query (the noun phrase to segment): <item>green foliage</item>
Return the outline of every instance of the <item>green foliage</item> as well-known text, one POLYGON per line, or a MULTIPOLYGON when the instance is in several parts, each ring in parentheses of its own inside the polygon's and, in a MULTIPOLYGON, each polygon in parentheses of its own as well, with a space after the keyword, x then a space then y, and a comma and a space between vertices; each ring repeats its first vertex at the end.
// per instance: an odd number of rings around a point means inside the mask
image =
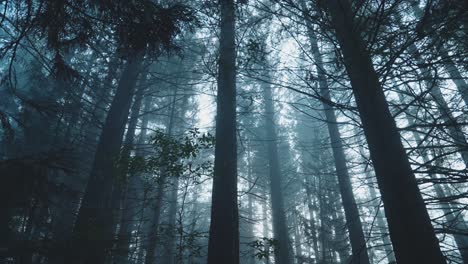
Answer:
POLYGON ((212 161, 200 161, 197 159, 201 151, 214 147, 214 137, 209 133, 201 133, 197 128, 189 130, 180 137, 175 137, 167 134, 161 131, 156 131, 154 135, 150 138, 150 143, 152 147, 152 154, 145 156, 138 155, 130 157, 124 153, 128 154, 128 150, 123 150, 119 163, 120 166, 129 166, 125 168, 130 174, 141 173, 150 173, 165 174, 169 176, 177 177, 185 175, 196 179, 203 175, 211 174, 212 168, 212 161))
POLYGON ((250 242, 249 245, 251 247, 255 250, 255 254, 253 255, 259 259, 267 258, 273 253, 277 251, 279 247, 279 243, 278 240, 271 238, 263 237, 263 238, 250 242))

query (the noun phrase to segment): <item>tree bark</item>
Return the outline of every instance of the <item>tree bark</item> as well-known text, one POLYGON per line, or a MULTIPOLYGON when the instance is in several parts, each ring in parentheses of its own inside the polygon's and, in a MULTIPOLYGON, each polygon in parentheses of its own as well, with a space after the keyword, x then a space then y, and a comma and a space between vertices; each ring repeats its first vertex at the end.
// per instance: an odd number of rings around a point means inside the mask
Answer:
MULTIPOLYGON (((346 159, 337 122, 336 116, 332 107, 328 104, 324 102, 322 104, 324 109, 328 130, 330 137, 331 146, 334 159, 339 189, 344 210, 345 211, 346 225, 349 231, 349 237, 351 244, 353 255, 352 253, 351 263, 370 264, 366 242, 357 204, 354 197, 350 177, 346 163, 346 159)), ((320 52, 318 47, 316 37, 309 26, 309 39, 313 55, 316 65, 319 83, 319 88, 324 99, 331 102, 330 90, 326 79, 326 75, 320 52)))
POLYGON ((381 85, 369 55, 360 36, 360 32, 356 32, 353 20, 353 15, 350 3, 346 0, 330 0, 324 2, 330 14, 337 38, 342 50, 346 68, 350 79, 359 112, 375 169, 378 183, 382 196, 389 225, 390 236, 394 247, 396 258, 399 263, 447 263, 441 251, 427 211, 406 153, 404 149, 394 120, 391 114, 381 85))
POLYGON ((112 221, 113 221, 112 195, 115 166, 114 161, 119 156, 122 139, 127 121, 131 102, 133 97, 138 76, 143 59, 144 52, 140 52, 127 62, 109 111, 99 140, 92 169, 78 215, 74 230, 74 237, 76 244, 74 248, 77 254, 71 254, 69 261, 71 263, 93 263, 100 264, 105 262, 106 257, 111 249, 114 233, 112 221))
MULTIPOLYGON (((127 168, 129 164, 124 160, 123 168, 121 172, 121 180, 125 180, 124 186, 122 188, 123 196, 121 199, 117 199, 121 197, 114 197, 114 203, 120 202, 122 199, 122 212, 120 220, 120 226, 117 239, 115 257, 117 263, 123 264, 127 263, 129 254, 134 220, 137 209, 137 205, 136 201, 138 194, 137 194, 140 183, 139 175, 127 175, 128 171, 127 168)), ((135 142, 135 132, 141 111, 140 110, 143 99, 143 91, 139 91, 135 99, 134 105, 132 107, 132 112, 126 135, 124 142, 124 159, 129 157, 132 148, 135 142)), ((151 97, 148 96, 144 101, 144 112, 147 112, 151 106, 151 97)), ((143 118, 147 120, 142 120, 142 125, 146 126, 148 121, 148 115, 143 118)), ((142 127, 140 138, 144 137, 146 133, 145 129, 142 127)))
POLYGON ((236 85, 235 22, 235 5, 233 0, 220 0, 221 20, 220 45, 220 53, 218 71, 218 80, 217 111, 216 122, 214 175, 213 182, 211 217, 208 248, 208 264, 217 264, 221 263, 230 264, 239 264, 239 226, 237 196, 237 150, 236 127, 236 85))

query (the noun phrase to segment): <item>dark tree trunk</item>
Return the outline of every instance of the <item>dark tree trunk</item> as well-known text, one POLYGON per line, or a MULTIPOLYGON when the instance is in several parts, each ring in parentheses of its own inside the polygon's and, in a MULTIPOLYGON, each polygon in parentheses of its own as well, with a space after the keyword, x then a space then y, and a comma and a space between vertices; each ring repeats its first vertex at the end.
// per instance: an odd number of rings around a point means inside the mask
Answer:
POLYGON ((123 72, 115 95, 102 130, 96 152, 92 170, 90 176, 81 205, 74 230, 74 241, 75 239, 74 251, 69 260, 70 263, 91 263, 103 264, 112 246, 112 242, 114 237, 113 222, 114 209, 112 207, 112 195, 115 167, 114 162, 119 155, 123 137, 138 76, 143 58, 143 52, 140 52, 128 61, 123 72))
MULTIPOLYGON (((129 249, 130 243, 133 219, 136 205, 131 199, 135 199, 136 195, 136 181, 137 175, 127 175, 128 173, 129 160, 132 148, 133 148, 135 139, 135 134, 140 114, 140 111, 142 104, 145 85, 142 85, 135 97, 135 100, 132 107, 127 131, 125 136, 121 162, 119 172, 120 175, 116 179, 113 197, 113 208, 121 208, 122 212, 119 221, 119 231, 116 243, 116 251, 114 254, 115 262, 125 264, 128 260, 129 249)), ((151 98, 144 103, 150 104, 151 98)), ((141 75, 145 78, 146 73, 141 75)))
MULTIPOLYGON (((351 244, 353 254, 352 255, 351 263, 370 264, 367 249, 366 242, 357 204, 354 197, 350 177, 346 163, 346 159, 336 118, 333 108, 328 104, 324 102, 323 105, 333 154, 340 193, 346 219, 346 225, 349 231, 349 237, 351 244)), ((314 59, 315 59, 319 82, 319 88, 324 99, 330 103, 331 99, 329 87, 326 79, 326 75, 317 43, 316 38, 309 25, 309 38, 314 59)))
POLYGON ((441 251, 427 211, 406 153, 404 149, 394 120, 391 114, 381 85, 372 63, 370 55, 366 51, 359 32, 355 30, 351 5, 347 0, 330 0, 324 2, 328 8, 337 37, 343 53, 346 68, 348 72, 367 141, 369 145, 371 158, 373 162, 379 186, 382 196, 389 225, 390 236, 394 247, 397 261, 402 264, 411 263, 447 263, 441 251))
POLYGON ((217 102, 215 159, 212 198, 211 219, 208 250, 208 264, 214 264, 224 263, 227 264, 239 264, 239 226, 237 196, 237 155, 236 126, 236 97, 235 32, 235 5, 233 0, 220 0, 221 17, 220 52, 218 74, 218 89, 217 102))
MULTIPOLYGON (((117 246, 118 254, 118 264, 125 264, 137 248, 138 240, 131 234, 134 229, 139 236, 140 232, 140 228, 142 224, 147 203, 147 195, 149 190, 143 186, 143 181, 140 174, 129 175, 128 184, 124 202, 120 228, 118 236, 117 246), (134 243, 135 247, 134 251, 130 251, 130 245, 134 243)), ((143 156, 147 154, 141 146, 146 142, 147 136, 147 128, 150 117, 148 113, 152 107, 152 97, 149 96, 145 98, 143 113, 145 113, 142 118, 140 135, 139 135, 137 143, 138 148, 136 152, 136 156, 143 156)))

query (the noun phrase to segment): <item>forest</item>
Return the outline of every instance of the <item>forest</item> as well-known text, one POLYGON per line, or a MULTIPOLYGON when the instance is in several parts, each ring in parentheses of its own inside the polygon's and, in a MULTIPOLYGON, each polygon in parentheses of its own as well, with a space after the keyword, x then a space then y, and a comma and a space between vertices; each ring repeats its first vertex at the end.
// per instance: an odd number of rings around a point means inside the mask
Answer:
POLYGON ((459 0, 0 0, 0 264, 436 264, 468 264, 468 1, 459 0))

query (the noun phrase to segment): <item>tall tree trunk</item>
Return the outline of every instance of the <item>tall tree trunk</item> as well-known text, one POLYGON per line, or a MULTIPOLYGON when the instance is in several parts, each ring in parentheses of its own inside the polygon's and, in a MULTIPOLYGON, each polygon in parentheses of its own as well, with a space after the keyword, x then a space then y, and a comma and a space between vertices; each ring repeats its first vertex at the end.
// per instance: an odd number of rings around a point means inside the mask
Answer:
POLYGON ((350 246, 348 242, 349 238, 347 230, 348 230, 345 215, 342 210, 343 208, 342 203, 338 202, 341 200, 337 197, 339 196, 338 183, 334 181, 334 186, 330 192, 331 210, 332 219, 331 220, 332 226, 334 230, 331 244, 334 256, 335 262, 339 257, 339 263, 352 263, 352 254, 350 254, 350 246), (331 198, 335 196, 337 198, 331 198))
POLYGON ((317 234, 317 224, 315 218, 314 212, 316 212, 317 205, 316 201, 312 196, 312 187, 310 182, 309 177, 305 176, 306 180, 305 185, 307 201, 307 204, 310 216, 310 225, 312 240, 312 246, 316 262, 320 264, 320 254, 318 242, 319 238, 317 234))
MULTIPOLYGON (((144 210, 147 208, 149 188, 144 186, 142 178, 140 174, 133 174, 129 176, 125 199, 124 201, 122 217, 120 221, 121 225, 118 236, 117 247, 119 254, 117 263, 128 261, 128 258, 132 258, 135 251, 143 252, 141 242, 137 237, 141 234, 140 229, 143 224, 146 211, 144 210), (132 243, 136 246, 134 248, 131 252, 130 247, 132 243), (131 234, 134 229, 136 233, 135 236, 131 234)), ((147 96, 144 101, 144 107, 140 133, 136 145, 139 147, 134 155, 142 157, 148 154, 142 147, 145 143, 147 139, 148 124, 151 116, 147 113, 153 108, 153 97, 147 96)))
MULTIPOLYGON (((173 264, 176 259, 175 252, 175 234, 177 214, 178 202, 179 181, 179 177, 172 178, 171 188, 168 199, 169 207, 167 215, 167 226, 165 234, 165 242, 164 251, 161 262, 163 264, 173 264)), ((174 112, 178 107, 179 112, 173 114, 179 119, 183 120, 187 111, 188 99, 189 99, 187 95, 182 95, 181 101, 179 105, 176 105, 177 98, 175 93, 173 102, 174 106, 174 112)), ((183 126, 178 125, 176 130, 183 131, 183 126)), ((175 132, 178 133, 178 131, 175 132)))
POLYGON ((218 89, 217 102, 215 159, 212 198, 211 218, 208 249, 208 264, 217 264, 221 263, 230 264, 235 264, 239 263, 239 226, 237 196, 237 156, 236 123, 236 88, 235 13, 235 5, 233 0, 220 0, 221 20, 220 45, 220 51, 218 71, 218 89))
POLYGON ((76 254, 71 255, 69 263, 93 263, 100 264, 105 262, 106 256, 111 247, 114 234, 112 221, 113 221, 112 195, 115 166, 114 161, 119 156, 122 139, 127 121, 131 103, 133 96, 144 53, 140 52, 128 60, 124 70, 101 133, 93 165, 90 176, 80 208, 74 230, 76 254))
POLYGON ((278 246, 275 252, 275 262, 278 263, 290 264, 294 263, 293 257, 290 248, 290 242, 284 207, 284 198, 282 187, 282 176, 278 154, 278 147, 273 101, 271 87, 268 83, 263 83, 263 89, 265 104, 265 123, 266 135, 265 139, 267 142, 269 171, 270 191, 272 210, 273 233, 274 239, 278 242, 278 246))
MULTIPOLYGON (((336 118, 334 111, 328 104, 324 103, 323 105, 326 117, 327 125, 330 137, 331 144, 335 165, 341 199, 345 213, 346 225, 349 232, 349 237, 352 249, 352 254, 351 263, 369 264, 369 257, 367 251, 366 241, 357 205, 353 194, 352 185, 346 164, 346 159, 336 118)), ((323 90, 323 97, 330 102, 331 99, 328 87, 323 85, 327 82, 324 80, 320 86, 323 90)), ((321 77, 325 77, 323 74, 321 77)))
MULTIPOLYGON (((134 145, 136 129, 141 111, 140 110, 143 99, 144 88, 139 88, 141 89, 136 96, 135 101, 132 107, 132 111, 127 131, 124 142, 124 146, 122 155, 123 161, 122 161, 119 180, 115 183, 122 185, 116 190, 123 193, 121 195, 117 194, 113 197, 115 206, 116 208, 121 201, 122 205, 122 213, 120 219, 120 226, 116 243, 115 261, 118 263, 125 264, 128 260, 134 220, 137 204, 135 200, 137 196, 137 190, 139 183, 139 175, 128 175, 128 158, 130 158, 130 153, 134 145)), ((151 97, 148 96, 144 103, 144 111, 148 111, 151 104, 151 97)), ((142 134, 147 132, 142 128, 140 138, 145 136, 142 134)), ((144 119, 142 123, 147 123, 144 119)), ((147 120, 147 116, 143 117, 147 120)))
MULTIPOLYGON (((322 102, 326 118, 327 126, 330 137, 331 144, 341 198, 345 212, 346 224, 349 231, 349 236, 353 253, 351 263, 369 264, 369 259, 366 242, 358 208, 354 196, 351 182, 346 163, 346 159, 336 118, 333 108, 328 103, 322 102)), ((312 29, 312 25, 309 19, 306 19, 309 39, 314 60, 316 65, 319 83, 319 88, 324 99, 330 102, 331 100, 330 91, 327 80, 323 62, 317 42, 316 36, 312 29)), ((302 0, 302 9, 306 9, 302 0)))
POLYGON ((321 247, 320 248, 320 257, 321 263, 327 264, 332 262, 332 259, 328 253, 331 247, 330 242, 331 231, 332 227, 329 222, 331 221, 326 217, 331 215, 330 208, 327 208, 326 200, 326 191, 329 187, 325 185, 322 175, 318 174, 317 181, 318 179, 318 192, 317 190, 319 213, 320 211, 319 217, 320 221, 319 238, 321 247))
MULTIPOLYGON (((326 118, 327 126, 330 137, 331 146, 334 159, 339 189, 346 219, 346 225, 349 231, 349 237, 351 244, 353 254, 352 255, 351 263, 370 264, 367 249, 366 242, 357 204, 354 197, 351 180, 346 163, 346 159, 343 147, 335 113, 332 107, 323 101, 323 106, 326 118)), ((326 79, 326 75, 320 52, 317 43, 316 37, 309 25, 309 39, 318 74, 319 84, 319 88, 324 99, 331 102, 330 90, 326 79)))
MULTIPOLYGON (((267 201, 268 203, 267 198, 268 196, 266 191, 264 192, 265 196, 265 200, 262 204, 262 215, 263 219, 262 223, 263 235, 264 238, 268 238, 269 237, 268 218, 268 213, 267 206, 268 208, 267 201)), ((263 246, 265 246, 264 251, 268 253, 267 254, 264 259, 264 263, 266 264, 270 264, 270 257, 269 252, 270 254, 270 248, 268 244, 267 243, 263 246)))
POLYGON ((106 106, 103 102, 104 98, 108 98, 110 93, 112 81, 116 73, 118 66, 116 57, 108 64, 109 70, 102 84, 98 85, 95 94, 93 95, 94 107, 92 111, 94 118, 83 123, 80 129, 84 137, 78 151, 79 159, 74 159, 75 164, 71 165, 76 169, 72 176, 61 172, 57 172, 52 176, 58 184, 63 184, 64 190, 55 195, 52 193, 49 198, 54 207, 51 218, 52 219, 51 228, 54 245, 48 256, 48 262, 52 264, 61 264, 66 262, 64 251, 69 246, 68 242, 72 239, 73 230, 77 212, 79 211, 81 194, 85 188, 84 181, 89 178, 90 168, 90 164, 92 164, 95 152, 97 137, 101 131, 101 127, 93 122, 99 123, 104 122, 106 111, 106 106))
MULTIPOLYGON (((333 108, 328 104, 323 101, 323 105, 333 154, 340 193, 346 219, 346 225, 349 231, 349 237, 353 253, 351 263, 369 264, 369 259, 366 242, 357 204, 354 197, 352 186, 346 163, 346 159, 336 118, 333 108)), ((324 99, 331 102, 330 91, 327 80, 323 62, 317 42, 316 36, 312 29, 312 25, 309 19, 307 19, 307 25, 309 40, 312 52, 316 65, 319 83, 319 88, 324 99)), ((304 11, 305 7, 304 1, 301 1, 304 11)))
POLYGON ((301 234, 300 225, 299 212, 296 210, 294 210, 293 216, 294 236, 295 255, 296 260, 297 259, 296 263, 300 264, 304 263, 304 258, 302 250, 302 238, 301 234))
MULTIPOLYGON (((195 186, 195 191, 193 195, 192 201, 193 207, 192 205, 191 216, 191 220, 188 230, 189 228, 189 234, 193 234, 195 233, 198 221, 199 205, 198 199, 201 191, 201 189, 200 185, 195 186)), ((188 251, 188 264, 195 264, 196 262, 197 250, 193 247, 189 247, 188 251)), ((179 246, 180 250, 183 250, 182 244, 182 240, 181 243, 177 246, 179 246)))
MULTIPOLYGON (((169 176, 167 171, 164 167, 160 169, 160 177, 158 181, 153 215, 151 218, 151 223, 149 227, 149 231, 148 240, 146 245, 146 249, 145 264, 154 264, 156 256, 156 249, 159 237, 159 233, 158 230, 160 222, 162 205, 162 201, 164 196, 166 186, 169 176)), ((170 136, 172 136, 174 132, 175 118, 175 113, 177 93, 177 89, 174 89, 174 92, 172 96, 171 113, 170 111, 169 121, 166 133, 170 136)))
POLYGON ((158 187, 157 187, 153 214, 152 215, 150 220, 151 222, 149 226, 149 231, 147 239, 145 246, 146 252, 144 264, 155 264, 157 242, 158 244, 159 233, 158 231, 160 222, 161 214, 162 201, 168 178, 167 172, 163 169, 161 169, 161 174, 160 178, 157 183, 158 187))
POLYGON ((391 114, 381 85, 369 55, 360 36, 360 32, 356 32, 353 20, 353 14, 351 6, 348 0, 331 0, 324 2, 331 16, 333 26, 343 53, 345 64, 351 83, 367 141, 369 145, 371 158, 374 164, 378 183, 382 196, 389 225, 389 229, 397 261, 402 264, 411 263, 447 263, 441 251, 415 177, 402 144, 395 122, 391 114))
POLYGON ((166 228, 167 230, 165 234, 166 239, 165 242, 164 254, 163 254, 161 262, 163 264, 173 264, 175 259, 175 233, 177 212, 179 180, 179 178, 177 177, 172 180, 170 193, 169 194, 169 201, 168 220, 168 224, 166 228))
MULTIPOLYGON (((248 225, 247 230, 248 239, 250 240, 249 243, 255 239, 254 227, 254 223, 252 223, 254 215, 253 195, 249 193, 247 199, 248 199, 247 212, 247 217, 249 220, 246 224, 248 225)), ((253 192, 254 182, 254 176, 252 171, 251 142, 250 140, 247 144, 247 178, 250 184, 251 182, 250 191, 253 192)), ((247 255, 248 260, 248 264, 255 264, 256 262, 255 252, 253 247, 249 247, 247 255)))

